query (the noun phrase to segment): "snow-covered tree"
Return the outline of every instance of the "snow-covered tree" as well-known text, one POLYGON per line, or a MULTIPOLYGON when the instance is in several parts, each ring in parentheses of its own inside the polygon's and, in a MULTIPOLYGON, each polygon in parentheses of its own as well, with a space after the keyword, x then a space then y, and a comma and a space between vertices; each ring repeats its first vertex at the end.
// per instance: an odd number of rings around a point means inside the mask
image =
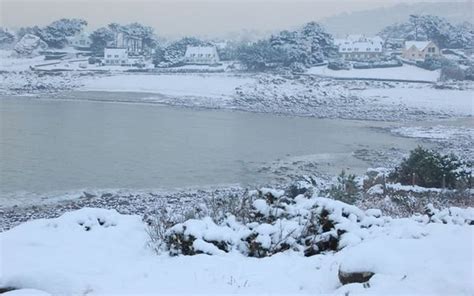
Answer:
POLYGON ((473 33, 473 25, 469 23, 465 23, 457 25, 453 25, 443 18, 431 15, 411 15, 407 22, 392 25, 385 28, 378 34, 386 39, 395 38, 409 40, 417 40, 421 41, 426 40, 432 40, 439 46, 444 48, 448 47, 453 48, 461 48, 472 47, 473 33))
POLYGON ((93 32, 90 36, 92 42, 91 44, 91 48, 94 53, 99 55, 103 54, 104 50, 104 49, 110 41, 113 41, 115 37, 115 33, 108 27, 101 27, 93 32))
POLYGON ((155 61, 156 64, 163 63, 169 66, 172 65, 177 65, 181 64, 184 60, 184 58, 187 46, 201 46, 210 45, 210 43, 198 39, 193 37, 186 37, 172 43, 164 49, 164 52, 162 53, 161 60, 157 59, 155 61))
POLYGON ((8 29, 0 27, 0 48, 3 48, 11 46, 14 43, 15 39, 15 35, 8 30, 8 29))
POLYGON ((78 19, 64 19, 66 18, 55 21, 46 27, 42 28, 35 27, 33 30, 33 34, 41 38, 45 42, 47 43, 49 47, 56 48, 63 48, 67 43, 67 37, 73 36, 81 31, 87 24, 86 20, 78 19))
POLYGON ((255 43, 254 45, 241 48, 243 52, 239 54, 241 60, 248 68, 251 60, 259 62, 258 66, 249 68, 259 68, 263 65, 270 65, 275 66, 276 63, 281 66, 295 68, 307 67, 323 61, 328 57, 335 53, 335 49, 332 37, 322 26, 314 22, 309 22, 297 31, 290 31, 284 30, 275 35, 271 36, 268 41, 255 43))

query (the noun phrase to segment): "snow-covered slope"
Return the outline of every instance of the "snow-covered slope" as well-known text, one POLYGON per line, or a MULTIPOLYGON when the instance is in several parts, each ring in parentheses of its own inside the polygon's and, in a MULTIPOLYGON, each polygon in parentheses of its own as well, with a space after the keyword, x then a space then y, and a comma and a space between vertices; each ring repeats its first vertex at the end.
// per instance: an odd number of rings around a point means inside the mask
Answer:
POLYGON ((280 253, 268 258, 248 258, 236 252, 215 256, 203 255, 170 257, 166 254, 156 255, 146 247, 147 239, 146 227, 138 216, 121 215, 113 210, 83 208, 54 219, 32 221, 0 234, 0 286, 37 289, 53 294, 77 295, 158 294, 176 293, 187 294, 220 294, 237 293, 268 294, 343 294, 348 291, 360 294, 384 295, 389 294, 472 295, 474 288, 472 283, 473 245, 473 226, 436 223, 425 224, 412 219, 395 219, 386 226, 374 228, 372 237, 339 252, 306 257, 296 252, 280 253), (340 285, 337 274, 340 266, 349 271, 368 269, 375 271, 367 289, 361 284, 340 285))

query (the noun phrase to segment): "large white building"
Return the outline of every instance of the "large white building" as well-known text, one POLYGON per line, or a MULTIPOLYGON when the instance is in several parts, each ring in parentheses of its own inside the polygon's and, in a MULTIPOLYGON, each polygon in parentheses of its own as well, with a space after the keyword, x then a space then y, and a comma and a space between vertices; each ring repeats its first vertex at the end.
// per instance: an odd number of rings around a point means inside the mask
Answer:
POLYGON ((188 64, 195 64, 210 65, 215 64, 219 62, 219 57, 215 46, 188 46, 185 53, 185 62, 188 64))
POLYGON ((105 48, 104 51, 104 64, 109 65, 125 65, 129 64, 128 52, 128 48, 105 48))
POLYGON ((338 46, 338 51, 342 58, 349 60, 354 60, 361 61, 372 60, 381 58, 384 54, 383 39, 377 36, 375 37, 366 37, 362 35, 351 35, 346 38, 342 39, 335 39, 335 45, 338 46))

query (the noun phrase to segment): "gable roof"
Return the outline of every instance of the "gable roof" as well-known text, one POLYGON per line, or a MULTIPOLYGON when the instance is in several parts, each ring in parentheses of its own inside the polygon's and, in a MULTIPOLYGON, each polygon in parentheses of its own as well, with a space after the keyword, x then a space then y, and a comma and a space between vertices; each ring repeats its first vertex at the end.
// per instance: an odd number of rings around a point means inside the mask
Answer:
POLYGON ((188 46, 186 50, 185 56, 190 56, 193 54, 198 55, 200 54, 205 55, 209 54, 213 55, 217 55, 217 52, 215 46, 188 46))
POLYGON ((361 53, 370 52, 381 53, 382 51, 382 44, 374 42, 353 42, 351 43, 350 42, 339 45, 339 52, 343 53, 346 52, 363 52, 361 53))
POLYGON ((421 51, 425 49, 431 42, 432 41, 406 41, 405 44, 405 49, 407 49, 407 50, 414 46, 417 50, 421 51))

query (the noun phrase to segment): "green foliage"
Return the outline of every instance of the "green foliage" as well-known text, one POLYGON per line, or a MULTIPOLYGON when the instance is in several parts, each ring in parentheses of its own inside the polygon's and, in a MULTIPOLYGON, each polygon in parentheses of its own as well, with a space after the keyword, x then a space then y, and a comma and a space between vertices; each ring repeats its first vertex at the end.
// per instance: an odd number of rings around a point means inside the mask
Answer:
POLYGON ((108 43, 114 40, 114 36, 115 36, 114 32, 109 28, 105 27, 101 27, 93 32, 90 36, 92 42, 91 43, 91 50, 97 55, 102 55, 108 43))
POLYGON ((348 174, 343 170, 337 178, 336 184, 332 185, 328 192, 327 191, 328 196, 334 199, 342 201, 351 204, 353 204, 359 195, 360 191, 356 181, 356 176, 353 174, 348 174))
POLYGON ((415 149, 411 151, 409 157, 404 159, 401 163, 390 176, 393 181, 398 182, 404 185, 412 185, 414 180, 415 185, 426 187, 443 188, 443 175, 444 179, 445 187, 450 188, 455 188, 457 181, 465 177, 466 172, 461 170, 463 163, 454 155, 442 155, 438 153, 419 146, 415 149))

